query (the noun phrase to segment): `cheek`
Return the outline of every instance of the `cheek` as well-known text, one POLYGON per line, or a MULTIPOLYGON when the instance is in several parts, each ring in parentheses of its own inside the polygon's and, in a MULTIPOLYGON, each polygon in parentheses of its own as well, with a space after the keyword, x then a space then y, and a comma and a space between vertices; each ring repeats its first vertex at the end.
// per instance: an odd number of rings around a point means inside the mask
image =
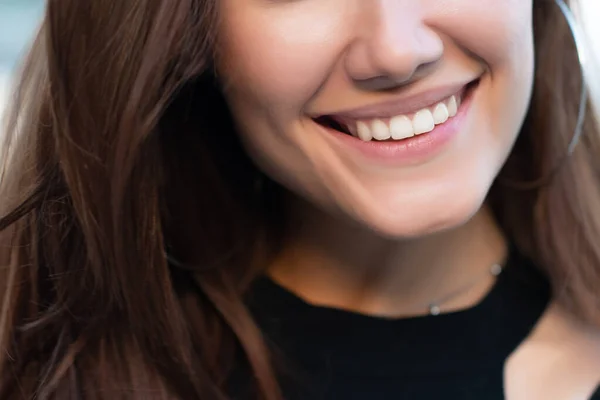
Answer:
MULTIPOLYGON (((492 67, 498 67, 516 69, 520 66, 524 66, 526 74, 533 55, 532 7, 532 0, 443 0, 443 5, 439 7, 437 12, 431 16, 431 26, 442 32, 448 32, 454 41, 475 57, 492 67)), ((438 0, 427 0, 434 2, 438 0)))
POLYGON ((348 19, 352 17, 351 7, 342 12, 335 1, 325 0, 318 2, 311 1, 307 6, 301 2, 283 7, 264 7, 248 6, 249 1, 224 0, 220 47, 223 51, 221 59, 221 68, 233 89, 253 96, 255 101, 277 107, 301 107, 316 94, 342 53, 348 29, 348 19))
POLYGON ((442 0, 443 4, 437 13, 433 15, 431 23, 434 28, 449 35, 452 41, 473 57, 479 59, 488 69, 485 85, 486 89, 483 99, 486 110, 479 115, 481 122, 490 127, 494 135, 488 145, 493 144, 504 153, 509 151, 527 111, 532 90, 534 71, 534 51, 532 17, 532 0, 442 0))

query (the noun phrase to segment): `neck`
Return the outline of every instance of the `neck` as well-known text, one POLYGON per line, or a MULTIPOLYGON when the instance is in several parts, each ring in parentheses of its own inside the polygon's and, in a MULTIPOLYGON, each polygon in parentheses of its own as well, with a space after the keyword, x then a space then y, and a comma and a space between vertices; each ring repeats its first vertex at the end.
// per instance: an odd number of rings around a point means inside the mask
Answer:
POLYGON ((473 306, 488 292, 494 281, 493 276, 485 274, 493 264, 503 262, 507 254, 506 242, 488 208, 484 207, 467 223, 457 228, 425 237, 403 240, 385 238, 365 228, 326 214, 308 205, 294 205, 292 229, 286 247, 267 271, 272 279, 311 303, 379 316, 411 316, 425 314, 429 303, 452 294, 443 307, 444 311, 452 311, 473 306))

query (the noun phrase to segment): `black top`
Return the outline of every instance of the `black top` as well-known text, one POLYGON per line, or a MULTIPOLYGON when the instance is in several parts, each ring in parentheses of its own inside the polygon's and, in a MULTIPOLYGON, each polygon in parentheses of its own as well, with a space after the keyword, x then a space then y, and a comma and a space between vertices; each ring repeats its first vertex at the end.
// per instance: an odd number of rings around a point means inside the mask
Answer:
MULTIPOLYGON (((436 399, 486 400, 503 399, 503 370, 506 359, 528 335, 548 305, 550 297, 548 281, 526 260, 513 251, 503 272, 490 292, 479 304, 466 310, 439 315, 397 319, 374 317, 327 307, 311 305, 266 277, 259 278, 251 292, 249 305, 274 354, 286 400, 396 400, 400 399, 423 400, 436 399)), ((600 400, 600 391, 590 400, 600 400)))

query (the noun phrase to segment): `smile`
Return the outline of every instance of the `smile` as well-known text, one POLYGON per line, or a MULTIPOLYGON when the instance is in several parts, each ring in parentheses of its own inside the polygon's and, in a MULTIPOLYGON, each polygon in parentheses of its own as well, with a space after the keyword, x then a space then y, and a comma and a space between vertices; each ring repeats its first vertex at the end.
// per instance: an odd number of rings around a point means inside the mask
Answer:
POLYGON ((481 80, 480 76, 469 83, 456 86, 437 89, 398 101, 382 103, 347 111, 325 115, 313 119, 316 125, 334 146, 351 157, 375 164, 397 167, 422 164, 437 157, 461 134, 468 134, 469 112, 481 80))
POLYGON ((389 116, 390 112, 374 110, 366 113, 362 113, 360 118, 355 118, 350 115, 338 114, 322 116, 314 120, 318 123, 352 136, 366 142, 373 140, 378 141, 392 141, 403 140, 433 131, 438 126, 444 124, 456 116, 463 99, 476 83, 471 83, 461 88, 445 98, 432 102, 427 106, 414 110, 389 116))

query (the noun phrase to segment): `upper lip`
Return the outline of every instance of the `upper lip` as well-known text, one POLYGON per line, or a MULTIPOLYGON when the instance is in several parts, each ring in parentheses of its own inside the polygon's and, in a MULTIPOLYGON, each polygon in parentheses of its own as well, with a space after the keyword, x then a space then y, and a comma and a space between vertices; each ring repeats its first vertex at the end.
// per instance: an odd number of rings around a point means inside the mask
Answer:
POLYGON ((450 97, 450 96, 459 94, 464 91, 472 81, 455 84, 441 86, 420 92, 416 94, 397 98, 383 102, 369 105, 345 111, 330 113, 326 114, 327 117, 358 120, 363 119, 390 118, 398 115, 411 114, 416 112, 424 108, 432 106, 450 97))

